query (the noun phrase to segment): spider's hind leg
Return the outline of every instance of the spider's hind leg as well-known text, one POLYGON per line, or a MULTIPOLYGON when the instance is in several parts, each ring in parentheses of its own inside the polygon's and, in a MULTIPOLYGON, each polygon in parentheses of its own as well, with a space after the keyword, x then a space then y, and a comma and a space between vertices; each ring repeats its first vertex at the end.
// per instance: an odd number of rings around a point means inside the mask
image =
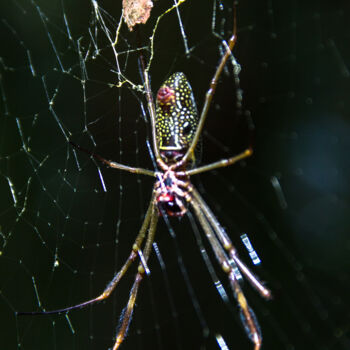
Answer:
POLYGON ((229 275, 229 279, 231 287, 233 291, 235 298, 238 302, 241 321, 248 337, 255 345, 255 350, 259 350, 261 346, 262 342, 262 336, 259 324, 257 320, 256 316, 254 312, 249 305, 244 294, 240 285, 233 271, 231 271, 229 275))
POLYGON ((144 276, 145 272, 145 268, 144 264, 148 261, 152 247, 155 235, 158 219, 158 211, 153 199, 155 197, 152 196, 150 205, 149 210, 151 210, 149 214, 150 222, 148 226, 148 233, 146 242, 142 253, 144 262, 140 262, 133 286, 130 292, 128 303, 121 316, 121 321, 115 343, 112 350, 118 349, 125 337, 128 331, 132 316, 134 308, 139 287, 144 276))
POLYGON ((192 187, 188 199, 201 226, 209 242, 217 260, 224 272, 228 275, 229 283, 240 310, 241 320, 248 337, 255 345, 255 350, 261 349, 262 339, 259 324, 254 312, 250 307, 237 279, 235 272, 236 266, 248 280, 259 292, 263 297, 268 298, 271 296, 271 292, 267 289, 239 258, 231 241, 209 208, 199 194, 196 189, 192 187))

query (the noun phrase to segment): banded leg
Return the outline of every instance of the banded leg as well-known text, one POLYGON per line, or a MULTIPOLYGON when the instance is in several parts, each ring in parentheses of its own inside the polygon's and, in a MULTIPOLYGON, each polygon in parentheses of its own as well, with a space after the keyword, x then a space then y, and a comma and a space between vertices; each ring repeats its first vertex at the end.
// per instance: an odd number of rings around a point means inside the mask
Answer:
MULTIPOLYGON (((129 326, 131 321, 133 311, 139 287, 145 273, 144 265, 140 262, 138 269, 132 289, 131 288, 129 299, 126 307, 123 311, 121 323, 116 339, 113 350, 117 350, 123 341, 128 331, 129 326)), ((147 239, 145 245, 143 252, 144 261, 147 263, 152 248, 152 244, 154 240, 158 219, 158 213, 157 208, 152 198, 151 204, 152 206, 150 217, 151 217, 150 222, 147 239)))
POLYGON ((155 172, 142 168, 137 168, 128 166, 109 160, 106 159, 95 153, 91 152, 80 146, 72 142, 69 143, 75 148, 86 153, 101 162, 107 165, 112 168, 125 171, 132 173, 145 175, 155 177, 155 172))
POLYGON ((233 271, 229 275, 229 279, 231 288, 234 294, 240 308, 240 313, 242 321, 243 319, 243 324, 249 339, 255 344, 254 350, 260 350, 262 342, 262 337, 259 324, 256 317, 254 312, 250 307, 248 303, 240 285, 233 271))
POLYGON ((267 299, 271 299, 271 294, 270 290, 265 287, 259 280, 242 261, 238 256, 236 249, 233 245, 230 239, 210 209, 199 194, 197 190, 193 188, 192 192, 195 199, 198 203, 205 216, 214 230, 217 236, 223 247, 228 253, 231 259, 233 259, 240 270, 243 274, 248 280, 255 289, 259 292, 261 296, 267 299))
POLYGON ((226 48, 225 54, 223 56, 220 61, 213 78, 212 79, 208 90, 206 94, 204 104, 201 113, 199 121, 196 132, 193 138, 190 146, 187 150, 186 154, 182 158, 182 159, 173 165, 171 169, 176 169, 180 168, 187 163, 190 157, 193 153, 200 138, 209 109, 210 105, 215 93, 219 78, 225 66, 228 59, 232 54, 232 51, 235 45, 237 38, 236 13, 236 5, 234 0, 233 5, 233 26, 232 35, 228 41, 229 42, 223 41, 223 44, 226 48))
MULTIPOLYGON (((230 252, 227 248, 217 236, 217 229, 223 230, 214 217, 210 217, 211 212, 196 190, 192 188, 193 197, 189 201, 204 232, 209 241, 215 255, 223 270, 228 276, 231 288, 239 306, 243 325, 249 338, 255 344, 255 350, 259 350, 262 342, 262 338, 259 325, 255 315, 248 303, 240 286, 235 274, 234 269, 230 261, 231 256, 230 252), (214 218, 215 221, 211 220, 214 218)), ((265 288, 258 280, 240 260, 236 255, 234 261, 238 267, 259 292, 262 288, 270 297, 270 291, 265 288), (248 276, 246 271, 242 270, 240 265, 236 263, 236 258, 249 272, 248 276)), ((260 293, 264 296, 264 293, 260 293)))
POLYGON ((147 229, 150 227, 150 223, 154 210, 154 196, 153 194, 142 225, 133 245, 131 253, 122 267, 109 283, 102 293, 97 297, 76 305, 65 308, 50 311, 28 312, 18 312, 17 315, 38 315, 57 314, 67 312, 71 310, 85 307, 88 305, 107 299, 116 287, 122 278, 125 274, 132 263, 136 258, 140 250, 140 248, 145 237, 147 229))
POLYGON ((180 175, 189 176, 205 172, 219 168, 229 166, 235 163, 252 155, 254 151, 250 148, 247 149, 238 155, 225 159, 223 159, 219 161, 206 165, 197 168, 182 172, 178 172, 180 175))

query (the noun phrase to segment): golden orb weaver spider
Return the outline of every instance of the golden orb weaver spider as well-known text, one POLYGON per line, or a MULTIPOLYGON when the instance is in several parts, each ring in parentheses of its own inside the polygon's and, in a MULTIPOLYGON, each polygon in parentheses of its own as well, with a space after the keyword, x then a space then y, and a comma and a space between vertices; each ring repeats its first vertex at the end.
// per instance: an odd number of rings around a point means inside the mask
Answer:
POLYGON ((160 170, 155 171, 127 166, 105 159, 98 155, 90 152, 71 142, 74 147, 88 153, 103 163, 113 168, 139 174, 155 177, 156 181, 153 188, 151 199, 140 230, 133 244, 131 252, 125 263, 98 297, 74 306, 53 311, 18 313, 18 315, 28 314, 32 315, 62 313, 100 301, 109 297, 138 255, 140 261, 134 283, 130 291, 128 303, 121 316, 121 321, 114 345, 113 350, 118 349, 127 334, 140 284, 146 272, 147 264, 154 240, 159 215, 164 215, 182 217, 189 209, 192 209, 206 236, 217 260, 221 267, 228 277, 229 283, 239 307, 243 325, 256 350, 261 348, 262 338, 257 320, 253 311, 249 306, 238 280, 234 269, 238 268, 241 272, 262 297, 267 299, 271 298, 271 293, 239 258, 236 250, 227 234, 214 215, 190 181, 190 176, 233 164, 251 155, 251 148, 233 157, 225 159, 203 166, 195 167, 195 153, 209 108, 217 86, 219 78, 236 42, 236 20, 234 7, 234 23, 233 34, 227 43, 223 41, 226 51, 220 61, 206 95, 203 108, 199 116, 190 84, 183 73, 175 73, 168 78, 158 90, 155 107, 153 100, 147 71, 143 68, 146 95, 151 122, 153 149, 157 165, 160 170), (143 250, 141 248, 146 238, 143 250))

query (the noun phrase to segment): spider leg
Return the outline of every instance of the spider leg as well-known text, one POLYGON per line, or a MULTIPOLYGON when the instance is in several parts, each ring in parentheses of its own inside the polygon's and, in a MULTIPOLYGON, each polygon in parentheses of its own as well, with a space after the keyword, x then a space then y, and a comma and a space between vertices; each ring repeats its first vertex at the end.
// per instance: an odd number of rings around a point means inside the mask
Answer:
MULTIPOLYGON (((150 223, 154 210, 154 195, 152 195, 151 200, 142 225, 133 245, 131 253, 122 267, 115 275, 101 294, 97 297, 76 305, 65 308, 50 311, 28 312, 18 312, 17 315, 38 315, 57 314, 67 312, 74 309, 82 308, 86 306, 105 299, 109 297, 127 271, 130 266, 137 256, 141 246, 146 234, 147 229, 150 227, 150 223)), ((139 265, 143 266, 142 264, 139 265)))
POLYGON ((255 350, 259 350, 261 346, 262 342, 262 337, 260 328, 255 314, 248 304, 244 294, 240 285, 233 271, 229 275, 229 279, 231 287, 234 293, 235 297, 239 304, 240 308, 240 313, 241 319, 249 339, 255 344, 255 350))
POLYGON ((227 159, 223 159, 219 161, 206 165, 197 168, 182 172, 179 172, 180 175, 185 175, 189 176, 209 171, 215 169, 223 167, 229 166, 247 157, 251 156, 253 152, 251 148, 249 148, 237 155, 227 159))
MULTIPOLYGON (((206 204, 200 197, 197 191, 193 187, 192 190, 193 196, 189 195, 188 199, 200 224, 201 225, 217 259, 225 273, 227 273, 229 280, 235 299, 236 299, 240 309, 241 319, 246 332, 249 338, 255 344, 255 350, 259 350, 262 342, 262 338, 259 325, 256 317, 253 311, 250 307, 246 299, 235 274, 234 269, 230 260, 232 254, 227 255, 227 249, 220 239, 218 239, 216 230, 219 228, 223 230, 216 220, 215 221, 216 228, 213 226, 214 224, 212 219, 208 213, 212 214, 206 204)), ((258 283, 265 289, 267 289, 255 278, 258 283)), ((239 269, 241 270, 241 268, 238 264, 239 269)), ((246 276, 243 270, 242 272, 246 276)))
POLYGON ((149 75, 150 61, 146 68, 145 61, 141 50, 139 60, 142 70, 145 89, 147 104, 151 123, 152 139, 154 155, 157 163, 164 172, 168 168, 166 164, 161 157, 158 145, 157 139, 157 135, 155 126, 156 112, 151 88, 149 75))
MULTIPOLYGON (((114 350, 118 349, 125 337, 127 333, 130 324, 135 303, 139 287, 145 273, 145 269, 142 263, 139 263, 138 269, 133 286, 130 292, 129 299, 126 307, 123 311, 121 318, 121 323, 116 339, 113 349, 114 350)), ((147 262, 152 248, 152 244, 154 240, 158 219, 158 214, 156 205, 152 199, 151 206, 150 223, 148 229, 148 234, 147 238, 143 252, 144 259, 147 264, 147 262)))
POLYGON ((110 160, 108 160, 95 153, 91 152, 80 146, 70 141, 70 144, 75 148, 86 153, 101 162, 113 168, 133 173, 146 175, 149 176, 155 177, 155 172, 145 169, 141 168, 137 168, 124 165, 110 160))
POLYGON ((217 220, 212 212, 208 206, 204 201, 196 189, 192 188, 193 197, 198 204, 201 210, 204 214, 211 226, 214 230, 220 242, 223 247, 228 253, 231 259, 233 259, 240 270, 252 285, 261 295, 263 297, 267 299, 271 298, 271 294, 270 290, 265 287, 259 280, 242 261, 238 256, 237 252, 230 239, 222 227, 217 220))
POLYGON ((225 53, 221 59, 214 75, 210 83, 209 89, 206 94, 204 104, 201 113, 198 125, 190 146, 187 150, 186 154, 182 158, 182 159, 173 165, 172 168, 180 168, 188 162, 188 160, 194 151, 198 142, 200 138, 209 109, 212 100, 215 93, 219 78, 225 66, 228 59, 231 55, 237 39, 236 14, 236 5, 234 1, 233 8, 233 33, 228 42, 223 40, 223 44, 226 49, 225 53))

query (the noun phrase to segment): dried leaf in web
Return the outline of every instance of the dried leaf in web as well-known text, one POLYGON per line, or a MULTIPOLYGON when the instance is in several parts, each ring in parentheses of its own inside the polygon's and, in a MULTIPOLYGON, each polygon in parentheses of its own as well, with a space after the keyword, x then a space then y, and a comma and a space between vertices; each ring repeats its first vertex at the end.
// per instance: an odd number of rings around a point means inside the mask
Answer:
POLYGON ((134 26, 141 23, 145 24, 150 16, 150 13, 154 3, 150 0, 123 0, 123 16, 126 23, 130 31, 132 31, 134 26))

